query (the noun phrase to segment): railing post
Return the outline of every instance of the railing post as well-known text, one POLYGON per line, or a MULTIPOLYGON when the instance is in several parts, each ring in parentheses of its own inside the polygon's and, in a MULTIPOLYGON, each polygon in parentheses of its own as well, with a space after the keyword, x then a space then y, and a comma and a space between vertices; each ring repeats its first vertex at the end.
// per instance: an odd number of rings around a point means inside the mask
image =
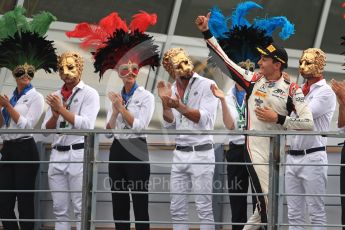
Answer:
POLYGON ((280 227, 280 224, 283 223, 283 214, 284 200, 284 196, 280 194, 283 193, 285 190, 285 166, 281 164, 285 162, 285 144, 286 136, 284 135, 279 135, 280 141, 280 150, 279 148, 280 155, 279 162, 278 160, 277 165, 279 165, 279 172, 278 179, 279 177, 277 196, 277 200, 278 204, 277 207, 276 205, 278 214, 277 225, 277 229, 281 228, 280 227))
POLYGON ((276 136, 270 138, 270 144, 269 167, 269 180, 268 203, 268 230, 276 230, 277 228, 278 210, 278 201, 277 196, 279 181, 279 164, 278 166, 280 155, 280 135, 276 135, 276 136))
MULTIPOLYGON (((98 182, 98 172, 99 164, 95 163, 92 164, 94 165, 90 166, 93 168, 92 173, 92 178, 91 203, 91 209, 90 222, 91 220, 90 226, 90 230, 95 230, 96 228, 94 221, 96 219, 97 201, 97 193, 94 192, 97 190, 98 182)), ((100 151, 99 144, 99 135, 95 135, 94 144, 94 152, 93 154, 94 158, 92 159, 96 160, 94 161, 99 160, 99 152, 100 151)))
MULTIPOLYGON (((224 192, 223 188, 225 188, 224 183, 224 174, 223 176, 225 165, 221 164, 216 164, 215 167, 213 181, 213 190, 212 192, 216 193, 220 193, 224 192)), ((222 222, 223 216, 223 208, 224 196, 214 196, 213 194, 212 198, 213 210, 214 218, 215 222, 222 222)), ((214 150, 215 148, 215 162, 224 162, 224 149, 223 145, 219 144, 216 144, 214 150)), ((218 230, 223 229, 223 225, 215 225, 215 229, 218 230)))
POLYGON ((84 230, 89 230, 90 228, 91 213, 92 195, 91 190, 92 192, 92 186, 93 170, 92 163, 94 160, 94 154, 95 134, 93 133, 89 133, 84 137, 85 143, 84 155, 83 170, 83 175, 82 198, 82 204, 81 225, 81 229, 84 230))
MULTIPOLYGON (((35 206, 35 218, 38 219, 43 219, 41 213, 41 201, 43 196, 45 196, 45 194, 39 193, 35 193, 35 202, 34 200, 35 206)), ((36 186, 35 184, 36 189, 40 190, 43 189, 42 186, 42 169, 45 165, 39 164, 39 167, 38 172, 36 176, 36 186)), ((45 161, 46 156, 45 147, 43 143, 41 142, 37 142, 36 144, 39 154, 39 159, 43 161, 45 161)), ((35 225, 34 230, 38 230, 41 229, 42 225, 42 222, 36 222, 35 225)))

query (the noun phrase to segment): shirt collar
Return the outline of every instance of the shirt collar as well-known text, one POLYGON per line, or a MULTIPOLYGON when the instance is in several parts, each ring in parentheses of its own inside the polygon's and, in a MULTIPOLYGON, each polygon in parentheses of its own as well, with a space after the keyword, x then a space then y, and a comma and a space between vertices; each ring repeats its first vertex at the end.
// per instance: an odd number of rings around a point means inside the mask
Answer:
MULTIPOLYGON (((189 81, 188 85, 191 84, 191 83, 194 78, 197 79, 201 77, 200 75, 195 72, 194 72, 192 76, 189 81)), ((177 88, 176 87, 176 79, 173 84, 173 87, 177 88)))
POLYGON ((314 89, 314 88, 321 87, 327 84, 326 80, 324 79, 323 79, 319 81, 310 86, 310 91, 314 89))
POLYGON ((74 87, 73 92, 76 88, 83 89, 85 86, 85 84, 81 79, 80 82, 74 87))

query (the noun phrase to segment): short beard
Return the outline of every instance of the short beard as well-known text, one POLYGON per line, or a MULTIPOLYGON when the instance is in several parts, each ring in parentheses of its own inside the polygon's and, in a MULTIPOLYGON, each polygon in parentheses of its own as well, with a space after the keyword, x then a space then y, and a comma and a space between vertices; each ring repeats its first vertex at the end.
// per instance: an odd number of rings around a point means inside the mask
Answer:
POLYGON ((308 79, 317 78, 322 77, 322 74, 306 74, 300 73, 303 78, 308 79))
POLYGON ((183 81, 189 80, 191 77, 192 76, 182 76, 179 78, 183 81))
POLYGON ((71 78, 66 76, 62 78, 63 81, 68 84, 72 84, 78 81, 80 80, 78 79, 80 78, 76 77, 71 78))

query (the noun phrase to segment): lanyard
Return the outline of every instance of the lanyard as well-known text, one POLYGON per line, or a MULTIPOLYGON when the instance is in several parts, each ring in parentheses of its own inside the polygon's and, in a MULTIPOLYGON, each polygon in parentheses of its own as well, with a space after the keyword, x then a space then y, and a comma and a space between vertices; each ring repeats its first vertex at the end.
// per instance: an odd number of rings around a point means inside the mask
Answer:
POLYGON ((127 110, 128 107, 131 101, 134 94, 132 94, 127 100, 127 102, 125 104, 125 109, 127 110))
MULTIPOLYGON (((68 100, 68 104, 66 105, 66 109, 69 110, 70 108, 70 106, 75 96, 78 92, 80 89, 79 87, 72 95, 70 98, 68 98, 67 102, 68 100)), ((66 102, 65 100, 64 102, 66 102)))
POLYGON ((234 94, 233 97, 233 98, 235 102, 236 109, 240 117, 240 121, 241 120, 245 118, 245 113, 246 109, 245 100, 243 101, 242 106, 239 105, 235 96, 234 94))
POLYGON ((193 78, 193 79, 190 85, 189 84, 188 90, 184 95, 183 100, 182 98, 182 103, 186 105, 188 103, 189 97, 193 83, 195 82, 196 78, 193 78))
MULTIPOLYGON (((196 78, 193 78, 193 79, 189 86, 187 90, 187 92, 185 92, 184 97, 182 99, 182 103, 185 105, 187 105, 189 98, 189 97, 193 83, 195 82, 196 78)), ((180 114, 180 125, 182 122, 183 115, 181 114, 180 114)))

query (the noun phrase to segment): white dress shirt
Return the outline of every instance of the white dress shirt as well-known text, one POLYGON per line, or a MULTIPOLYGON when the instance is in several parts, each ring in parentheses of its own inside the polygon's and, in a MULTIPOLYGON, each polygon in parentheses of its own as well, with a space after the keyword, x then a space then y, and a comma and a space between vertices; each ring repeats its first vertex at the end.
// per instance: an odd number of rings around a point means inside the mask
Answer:
MULTIPOLYGON (((80 89, 75 95, 70 106, 70 112, 75 113, 74 125, 69 124, 67 128, 60 128, 60 123, 64 121, 63 117, 60 115, 57 121, 56 128, 61 130, 72 129, 94 129, 95 122, 100 108, 100 100, 99 95, 97 91, 91 87, 87 85, 81 80, 72 90, 72 95, 74 94, 77 89, 80 89)), ((61 145, 65 146, 74 144, 79 143, 84 143, 84 136, 66 135, 60 134, 56 134, 53 139, 52 146, 61 145)), ((51 108, 49 106, 42 125, 42 129, 46 129, 46 125, 47 121, 51 118, 52 114, 51 108)), ((59 96, 62 98, 61 91, 59 90, 53 93, 59 96)), ((72 96, 67 101, 68 103, 72 96)))
MULTIPOLYGON (((213 130, 216 116, 218 103, 218 99, 213 94, 210 88, 211 84, 215 84, 215 82, 211 80, 194 73, 185 91, 184 96, 185 98, 189 94, 188 100, 186 104, 189 108, 198 109, 200 113, 200 119, 198 123, 194 123, 194 122, 181 115, 176 109, 172 109, 174 119, 172 123, 169 123, 163 120, 164 127, 169 128, 175 128, 178 130, 213 130)), ((176 138, 176 144, 184 146, 199 145, 209 143, 213 143, 213 135, 178 135, 176 138)), ((177 92, 176 81, 172 86, 172 96, 177 92)))
MULTIPOLYGON (((237 109, 237 105, 238 106, 245 109, 246 105, 245 104, 245 97, 244 99, 241 106, 239 106, 235 95, 235 87, 237 86, 233 85, 235 86, 231 87, 226 96, 226 100, 230 114, 234 122, 235 130, 243 130, 243 128, 241 127, 239 127, 239 123, 236 121, 239 121, 239 113, 237 109)), ((244 144, 245 142, 245 136, 241 135, 230 135, 229 138, 229 142, 233 142, 232 143, 237 145, 244 144)), ((246 124, 244 121, 244 125, 246 124)))
MULTIPOLYGON (((312 113, 314 122, 314 131, 329 131, 331 120, 335 110, 336 104, 336 96, 330 86, 327 84, 325 78, 311 85, 309 93, 306 95, 305 99, 312 113)), ((303 150, 318 147, 326 146, 327 142, 327 138, 320 136, 308 136, 298 135, 291 137, 291 143, 290 145, 292 150, 303 150)))
MULTIPOLYGON (((137 131, 139 131, 147 128, 152 118, 154 111, 155 106, 154 97, 150 92, 146 90, 141 86, 134 91, 134 93, 130 99, 128 99, 126 106, 127 110, 128 110, 134 118, 132 127, 123 119, 122 114, 118 114, 116 121, 115 129, 131 129, 137 131)), ((114 137, 124 139, 130 138, 145 137, 148 135, 125 134, 127 135, 116 135, 114 137)), ((112 105, 109 99, 108 102, 108 107, 107 118, 106 123, 108 123, 111 117, 112 113, 112 105)), ((113 135, 111 134, 106 136, 110 138, 115 135, 113 135)))
MULTIPOLYGON (((11 118, 10 120, 9 127, 6 127, 5 120, 1 129, 33 129, 39 120, 43 112, 44 106, 44 97, 38 92, 37 92, 35 88, 32 88, 18 100, 14 108, 20 115, 18 122, 16 124, 11 118)), ((26 136, 32 136, 32 134, 2 134, 1 136, 3 140, 10 140, 15 139, 26 136)))

